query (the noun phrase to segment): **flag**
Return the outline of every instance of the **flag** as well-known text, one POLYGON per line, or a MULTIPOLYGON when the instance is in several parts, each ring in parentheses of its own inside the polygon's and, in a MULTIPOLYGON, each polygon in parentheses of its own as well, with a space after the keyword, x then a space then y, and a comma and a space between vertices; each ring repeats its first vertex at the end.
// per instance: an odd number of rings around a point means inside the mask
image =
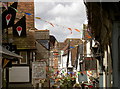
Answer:
POLYGON ((27 15, 33 15, 30 13, 24 13, 27 15))
POLYGON ((2 29, 9 28, 7 27, 12 27, 14 25, 14 21, 16 16, 16 12, 13 8, 17 9, 17 2, 15 2, 9 7, 7 7, 9 8, 5 10, 2 14, 2 29))
POLYGON ((76 29, 75 30, 79 32, 81 31, 77 29, 76 29))
POLYGON ((71 28, 67 28, 71 31, 71 35, 72 33, 72 29, 71 28))
POLYGON ((37 19, 42 19, 39 17, 34 17, 37 19))
POLYGON ((70 48, 76 48, 71 46, 70 46, 70 48))
POLYGON ((10 60, 4 59, 3 68, 8 64, 10 60))
POLYGON ((87 38, 91 38, 92 37, 88 35, 87 38))
POLYGON ((24 15, 13 27, 13 36, 21 37, 25 37, 26 35, 26 17, 24 15))
POLYGON ((10 8, 14 9, 17 13, 18 11, 18 10, 12 7, 10 8))
POLYGON ((53 24, 49 22, 50 25, 54 27, 54 25, 53 24))
POLYGON ((8 8, 6 4, 4 3, 1 4, 5 7, 5 9, 9 10, 8 9, 8 8))

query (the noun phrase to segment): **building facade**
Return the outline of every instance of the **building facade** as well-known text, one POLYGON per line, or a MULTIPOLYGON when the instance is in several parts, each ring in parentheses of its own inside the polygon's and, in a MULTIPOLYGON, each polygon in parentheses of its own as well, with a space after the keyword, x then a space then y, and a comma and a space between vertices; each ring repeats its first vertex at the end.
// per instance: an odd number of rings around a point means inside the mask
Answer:
POLYGON ((102 73, 98 74, 103 77, 99 78, 102 79, 103 86, 101 87, 119 87, 119 85, 120 79, 118 77, 120 72, 119 69, 119 55, 118 57, 119 51, 119 23, 120 19, 119 17, 120 15, 118 14, 120 10, 120 3, 118 2, 101 2, 95 3, 85 2, 86 8, 87 6, 88 23, 89 28, 91 33, 92 33, 95 38, 95 40, 99 42, 100 53, 101 51, 102 55, 96 58, 101 61, 100 64, 102 68, 102 73))

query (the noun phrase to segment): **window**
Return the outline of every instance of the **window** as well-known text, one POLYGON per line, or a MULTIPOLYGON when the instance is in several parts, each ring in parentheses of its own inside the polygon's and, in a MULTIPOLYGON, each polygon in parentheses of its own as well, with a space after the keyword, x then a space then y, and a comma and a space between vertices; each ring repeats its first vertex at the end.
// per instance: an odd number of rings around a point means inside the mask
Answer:
POLYGON ((20 60, 20 64, 27 64, 27 52, 26 51, 22 51, 21 50, 20 55, 24 58, 20 60))
POLYGON ((49 49, 49 40, 37 40, 37 42, 44 46, 46 49, 49 49))

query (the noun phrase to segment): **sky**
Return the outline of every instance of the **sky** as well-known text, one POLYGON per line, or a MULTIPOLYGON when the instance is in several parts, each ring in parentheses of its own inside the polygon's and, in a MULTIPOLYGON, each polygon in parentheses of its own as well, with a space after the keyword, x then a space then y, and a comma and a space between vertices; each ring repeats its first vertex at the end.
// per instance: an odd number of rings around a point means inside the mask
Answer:
POLYGON ((50 30, 50 35, 56 36, 54 37, 58 40, 56 41, 62 42, 67 38, 81 38, 82 36, 82 32, 83 24, 87 24, 86 10, 85 6, 83 2, 83 0, 78 1, 78 0, 77 1, 73 0, 75 1, 70 0, 69 2, 69 0, 65 1, 61 0, 53 1, 55 0, 51 1, 47 0, 48 1, 44 0, 35 0, 35 4, 34 2, 35 8, 35 17, 40 17, 41 19, 37 19, 35 19, 35 27, 39 30, 46 30, 46 29, 50 30), (81 32, 77 32, 76 30, 73 29, 79 29, 80 31, 81 32), (71 31, 67 28, 71 28, 72 29, 72 33, 71 35, 71 31), (54 27, 48 23, 49 22, 51 23, 55 26, 54 27), (47 22, 46 22, 42 20, 40 20, 43 19, 47 21, 49 21, 47 22))

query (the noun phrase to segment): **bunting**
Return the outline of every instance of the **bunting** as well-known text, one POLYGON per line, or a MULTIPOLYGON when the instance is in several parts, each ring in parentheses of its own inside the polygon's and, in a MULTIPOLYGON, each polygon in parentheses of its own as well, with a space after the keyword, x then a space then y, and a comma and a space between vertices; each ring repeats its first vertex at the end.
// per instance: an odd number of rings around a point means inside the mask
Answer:
MULTIPOLYGON (((59 26, 65 28, 66 28, 71 31, 71 35, 72 33, 72 28, 68 28, 68 27, 56 24, 54 24, 41 18, 39 17, 35 17, 35 18, 43 21, 50 24, 52 27, 59 26)), ((75 31, 80 32, 80 30, 78 29, 74 29, 75 31)))
POLYGON ((13 9, 17 12, 19 11, 15 8, 11 7, 13 9))
MULTIPOLYGON (((72 33, 72 28, 70 28, 56 24, 54 24, 39 17, 35 17, 35 18, 43 21, 50 24, 52 27, 59 26, 65 28, 66 28, 71 31, 71 35, 72 33)), ((7 7, 13 9, 15 11, 13 12, 22 13, 26 15, 33 15, 31 13, 23 12, 19 12, 16 7, 10 6, 11 7, 7 7)), ((10 14, 5 18, 7 18, 11 19, 12 17, 12 15, 10 14)), ((80 32, 80 30, 78 29, 74 29, 75 31, 80 32)), ((4 6, 6 9, 7 10, 6 4, 4 4, 4 6)), ((7 24, 9 24, 9 21, 11 20, 7 20, 7 24)), ((4 27, 4 26, 3 25, 3 27, 4 27)))
POLYGON ((76 47, 70 46, 70 48, 74 48, 76 47))
POLYGON ((90 30, 91 29, 87 29, 87 31, 90 37, 92 38, 92 34, 90 30))
POLYGON ((81 31, 77 29, 76 29, 75 30, 79 32, 81 31))
POLYGON ((33 15, 30 13, 24 13, 27 15, 33 15))
POLYGON ((72 33, 72 29, 71 28, 67 28, 71 31, 71 35, 72 33))
POLYGON ((55 26, 51 23, 49 23, 50 25, 54 27, 55 26))
MULTIPOLYGON (((12 6, 12 5, 8 7, 7 6, 5 3, 2 3, 6 10, 3 11, 3 12, 7 10, 9 9, 7 8, 11 8, 15 11, 19 13, 23 13, 27 15, 33 15, 30 13, 24 12, 20 11, 22 12, 19 12, 16 7, 12 6)), ((15 3, 17 3, 16 1, 15 3)))
POLYGON ((5 67, 9 62, 11 60, 4 59, 3 66, 4 69, 5 67))
POLYGON ((6 4, 4 3, 1 4, 6 8, 4 9, 8 10, 8 8, 6 4))
POLYGON ((34 17, 37 19, 42 19, 39 17, 34 17))

